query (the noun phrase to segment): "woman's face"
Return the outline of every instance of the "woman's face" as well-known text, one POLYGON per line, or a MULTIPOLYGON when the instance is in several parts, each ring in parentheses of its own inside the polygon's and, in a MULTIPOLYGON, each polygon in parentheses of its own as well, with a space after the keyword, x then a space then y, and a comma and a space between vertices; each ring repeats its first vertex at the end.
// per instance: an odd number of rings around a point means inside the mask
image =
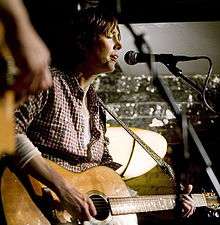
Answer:
POLYGON ((117 61, 118 57, 118 51, 121 49, 120 34, 117 26, 106 35, 104 34, 100 35, 96 45, 91 49, 90 53, 91 53, 88 59, 87 63, 89 63, 92 68, 91 68, 95 74, 100 73, 104 73, 111 72, 115 70, 115 65, 117 61))

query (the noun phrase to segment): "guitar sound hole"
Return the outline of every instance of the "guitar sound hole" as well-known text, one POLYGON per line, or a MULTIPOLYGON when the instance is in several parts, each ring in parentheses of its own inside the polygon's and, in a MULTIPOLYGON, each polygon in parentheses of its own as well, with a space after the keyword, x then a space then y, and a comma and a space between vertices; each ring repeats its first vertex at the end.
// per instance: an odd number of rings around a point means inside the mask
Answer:
POLYGON ((95 206, 97 213, 97 215, 95 217, 96 220, 101 220, 101 221, 106 219, 109 215, 109 210, 110 212, 108 203, 102 196, 95 194, 97 195, 91 195, 90 198, 92 199, 93 203, 95 206))

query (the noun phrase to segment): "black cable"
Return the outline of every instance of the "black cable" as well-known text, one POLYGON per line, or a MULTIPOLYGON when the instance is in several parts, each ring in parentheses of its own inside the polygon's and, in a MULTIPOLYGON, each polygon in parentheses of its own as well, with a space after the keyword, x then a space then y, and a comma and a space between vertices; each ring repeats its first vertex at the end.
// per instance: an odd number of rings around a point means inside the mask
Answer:
POLYGON ((133 137, 133 142, 131 152, 129 156, 129 158, 127 163, 122 173, 121 172, 121 177, 124 177, 124 175, 128 168, 130 164, 134 151, 135 147, 135 143, 136 143, 135 139, 133 137))

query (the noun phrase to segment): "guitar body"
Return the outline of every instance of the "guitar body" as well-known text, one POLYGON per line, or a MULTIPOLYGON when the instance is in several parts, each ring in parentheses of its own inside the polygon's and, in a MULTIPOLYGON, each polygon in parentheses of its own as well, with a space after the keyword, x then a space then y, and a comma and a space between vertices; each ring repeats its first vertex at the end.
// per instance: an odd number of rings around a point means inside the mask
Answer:
POLYGON ((8 168, 6 168, 3 173, 1 180, 1 199, 3 207, 5 217, 7 225, 23 225, 27 224, 34 225, 49 225, 50 223, 49 222, 40 210, 34 203, 29 195, 27 191, 15 174, 11 172, 8 168))
POLYGON ((73 184, 80 192, 85 193, 89 193, 94 190, 104 193, 108 196, 129 196, 129 193, 127 187, 125 183, 117 173, 113 170, 109 168, 104 166, 100 166, 94 167, 89 169, 84 172, 78 173, 73 173, 56 164, 51 161, 48 161, 51 167, 61 174, 73 184))
MULTIPOLYGON (((4 172, 2 178, 1 190, 2 194, 3 209, 5 214, 7 225, 27 225, 25 224, 34 225, 46 225, 50 224, 48 217, 44 215, 41 211, 35 204, 27 191, 16 175, 7 168, 4 172)), ((55 169, 73 184, 80 192, 88 194, 90 197, 93 196, 99 200, 107 207, 107 197, 118 197, 116 196, 130 197, 129 192, 126 185, 119 175, 111 169, 107 167, 99 166, 101 167, 94 167, 84 172, 80 173, 73 173, 65 169, 50 161, 49 160, 50 165, 55 169)), ((33 193, 30 195, 35 195, 43 199, 44 191, 43 185, 39 182, 32 178, 30 178, 31 183, 33 188, 33 193)), ((103 213, 97 214, 97 220, 94 218, 95 224, 105 224, 107 225, 109 220, 111 220, 111 214, 108 209, 108 214, 103 215, 103 213)), ((58 212, 58 209, 56 209, 59 216, 59 221, 65 221, 65 215, 59 215, 63 212, 58 212)), ((52 192, 53 200, 58 200, 57 196, 52 192)), ((44 206, 49 208, 53 208, 53 202, 51 202, 50 206, 44 206)))

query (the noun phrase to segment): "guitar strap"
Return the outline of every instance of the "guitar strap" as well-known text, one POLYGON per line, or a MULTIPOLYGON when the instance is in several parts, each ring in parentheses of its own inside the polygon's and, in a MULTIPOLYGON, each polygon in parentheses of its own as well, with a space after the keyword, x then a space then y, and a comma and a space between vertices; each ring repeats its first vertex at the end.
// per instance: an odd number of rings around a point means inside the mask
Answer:
MULTIPOLYGON (((143 148, 156 162, 166 174, 168 174, 175 184, 175 175, 174 171, 170 165, 166 162, 154 151, 137 135, 122 121, 118 118, 118 117, 113 111, 109 110, 107 106, 103 103, 103 102, 99 97, 99 102, 102 107, 121 125, 134 139, 136 141, 140 144, 143 148)), ((129 166, 126 166, 126 170, 128 167, 129 166)), ((133 154, 133 151, 130 153, 133 154)), ((128 164, 130 161, 129 159, 128 164)), ((123 174, 125 172, 124 170, 123 174)), ((133 148, 134 150, 134 145, 133 148)), ((131 159, 131 156, 130 157, 131 159)))

